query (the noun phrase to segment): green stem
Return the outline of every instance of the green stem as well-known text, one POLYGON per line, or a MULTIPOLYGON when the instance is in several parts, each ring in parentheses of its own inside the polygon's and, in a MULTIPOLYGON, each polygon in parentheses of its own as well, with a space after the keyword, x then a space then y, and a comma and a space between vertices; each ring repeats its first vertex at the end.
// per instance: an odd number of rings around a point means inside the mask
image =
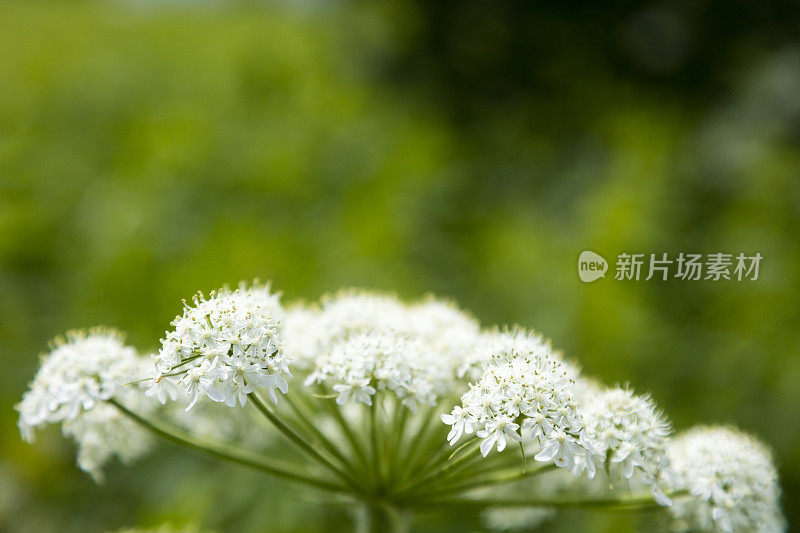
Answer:
POLYGON ((408 417, 409 409, 404 406, 401 401, 395 398, 395 414, 393 423, 390 431, 394 432, 392 438, 388 439, 390 444, 388 472, 388 481, 389 485, 393 485, 397 480, 401 473, 398 467, 398 463, 400 459, 400 454, 403 447, 406 424, 408 417))
POLYGON ((426 430, 430 423, 430 415, 432 415, 432 411, 430 409, 426 411, 426 415, 421 420, 421 422, 407 448, 406 452, 403 456, 402 461, 403 464, 408 464, 415 455, 416 452, 420 445, 426 430))
POLYGON ((513 455, 509 455, 501 453, 490 454, 490 455, 478 462, 473 462, 458 470, 458 472, 451 472, 447 480, 450 483, 454 482, 474 479, 478 476, 495 473, 502 471, 506 472, 512 470, 518 473, 521 459, 513 455))
MULTIPOLYGON (((171 371, 173 371, 178 368, 185 365, 190 362, 195 360, 201 357, 203 357, 203 353, 192 352, 196 354, 189 357, 185 359, 174 367, 172 367, 171 371)), ((172 374, 167 374, 170 375, 174 375, 172 374)))
MULTIPOLYGON (((441 478, 445 477, 451 472, 455 472, 467 465, 469 461, 473 459, 480 450, 480 446, 474 448, 464 453, 459 457, 446 463, 431 471, 420 480, 415 482, 404 488, 403 493, 413 490, 421 486, 437 481, 437 478, 441 478)), ((470 443, 468 447, 478 442, 477 440, 470 443)))
POLYGON ((352 469, 350 462, 330 440, 327 436, 323 434, 311 420, 309 415, 303 406, 299 405, 293 400, 290 394, 286 394, 284 398, 301 423, 319 442, 325 448, 345 466, 345 468, 352 469))
POLYGON ((344 418, 337 404, 328 400, 323 400, 323 403, 333 416, 337 422, 350 443, 351 446, 362 467, 365 474, 368 472, 369 468, 368 462, 364 448, 359 440, 354 433, 349 423, 344 418))
POLYGON ((404 459, 405 469, 405 474, 402 479, 413 481, 428 470, 426 467, 431 461, 431 455, 435 450, 437 446, 441 446, 446 441, 442 432, 437 429, 438 415, 444 402, 440 402, 428 409, 404 459))
MULTIPOLYGON (((636 510, 644 508, 659 507, 651 493, 622 496, 621 497, 578 499, 517 498, 492 498, 488 499, 468 498, 452 498, 432 499, 413 503, 417 507, 467 507, 474 508, 497 507, 536 507, 559 508, 581 508, 619 510, 636 510)), ((682 496, 685 492, 677 492, 667 496, 673 497, 682 496)))
POLYGON ((457 484, 441 486, 415 493, 415 499, 419 493, 421 498, 426 498, 431 496, 435 496, 461 493, 472 489, 516 482, 525 479, 551 471, 558 468, 555 464, 551 463, 536 469, 528 469, 524 471, 517 469, 511 472, 505 472, 492 476, 488 476, 475 478, 468 482, 457 484))
POLYGON ((382 502, 367 502, 357 510, 355 531, 358 533, 407 533, 409 529, 408 519, 407 515, 400 510, 388 503, 382 502))
POLYGON ((361 488, 352 477, 335 465, 316 450, 272 412, 261 400, 255 392, 248 395, 255 406, 281 433, 313 459, 334 473, 356 492, 360 492, 361 488))
POLYGON ((376 411, 379 398, 377 393, 373 398, 373 402, 369 409, 369 427, 371 447, 371 460, 372 468, 375 478, 375 486, 380 487, 382 480, 382 456, 379 439, 379 422, 376 411))
POLYGON ((176 428, 148 420, 125 407, 114 399, 107 400, 107 402, 115 407, 142 427, 159 436, 174 443, 199 451, 206 454, 266 472, 274 476, 303 483, 332 492, 343 493, 348 492, 345 487, 291 470, 291 466, 263 457, 257 454, 225 445, 201 441, 184 433, 176 428))

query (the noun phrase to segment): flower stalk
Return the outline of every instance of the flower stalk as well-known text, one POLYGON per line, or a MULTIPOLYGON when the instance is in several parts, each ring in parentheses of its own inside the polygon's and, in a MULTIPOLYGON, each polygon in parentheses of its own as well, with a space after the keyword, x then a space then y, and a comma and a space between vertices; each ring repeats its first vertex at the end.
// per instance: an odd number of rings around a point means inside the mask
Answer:
POLYGON ((348 486, 356 492, 360 492, 362 488, 353 478, 350 474, 333 464, 330 460, 326 458, 304 439, 293 429, 285 423, 269 409, 259 397, 257 393, 250 393, 250 397, 253 404, 273 425, 278 430, 303 452, 333 473, 343 481, 348 486))
POLYGON ((132 420, 154 434, 174 443, 203 453, 221 459, 259 470, 276 477, 302 483, 323 490, 336 493, 347 493, 346 487, 298 472, 293 465, 283 463, 223 444, 213 443, 199 440, 187 435, 176 428, 170 427, 165 424, 148 420, 132 411, 114 399, 109 399, 108 402, 132 420))

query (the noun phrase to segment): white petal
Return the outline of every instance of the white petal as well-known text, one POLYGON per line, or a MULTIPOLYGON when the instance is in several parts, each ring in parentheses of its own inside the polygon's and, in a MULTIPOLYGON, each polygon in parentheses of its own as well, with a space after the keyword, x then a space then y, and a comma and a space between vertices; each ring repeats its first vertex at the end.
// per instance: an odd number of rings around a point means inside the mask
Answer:
POLYGON ((492 449, 494 445, 497 440, 497 433, 494 433, 484 439, 480 447, 480 451, 485 458, 492 449))
POLYGON ((201 380, 200 386, 205 394, 212 400, 216 402, 224 402, 226 398, 224 394, 208 383, 203 383, 201 380))
POLYGON ((559 445, 557 441, 553 440, 546 444, 539 453, 534 456, 535 460, 542 462, 549 462, 555 457, 559 450, 559 445))

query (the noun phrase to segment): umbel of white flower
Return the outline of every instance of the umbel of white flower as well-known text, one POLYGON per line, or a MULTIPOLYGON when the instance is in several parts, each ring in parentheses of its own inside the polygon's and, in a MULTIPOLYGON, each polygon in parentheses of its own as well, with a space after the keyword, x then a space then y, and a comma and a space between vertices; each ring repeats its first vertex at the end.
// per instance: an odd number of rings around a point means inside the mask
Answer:
POLYGON ((145 413, 153 407, 137 389, 124 386, 131 378, 142 374, 148 363, 147 358, 139 356, 134 349, 124 345, 121 334, 108 328, 96 328, 89 331, 71 331, 51 342, 52 352, 41 356, 41 368, 17 407, 20 413, 19 426, 24 439, 31 442, 35 439, 34 430, 49 424, 61 423, 64 434, 73 437, 78 444, 78 462, 80 467, 98 479, 102 477, 102 465, 115 454, 126 461, 134 460, 148 449, 151 439, 148 433, 105 401, 117 398, 145 413))
POLYGON ((664 495, 659 484, 668 466, 666 451, 667 438, 672 431, 671 426, 662 413, 658 411, 649 396, 637 396, 629 389, 616 388, 597 392, 584 400, 585 441, 592 447, 591 460, 578 464, 578 471, 586 467, 591 478, 595 476, 595 467, 605 468, 614 483, 623 479, 630 480, 636 476, 640 482, 651 487, 657 502, 668 507, 672 501, 664 495))
POLYGON ((501 453, 509 443, 520 443, 524 437, 537 445, 536 460, 572 469, 578 464, 587 462, 586 458, 591 452, 591 447, 582 439, 583 425, 574 389, 576 370, 563 362, 540 337, 518 331, 497 336, 487 346, 492 357, 485 366, 482 375, 461 398, 461 405, 455 407, 451 413, 442 415, 442 420, 452 428, 447 438, 452 446, 465 434, 470 434, 474 430, 481 440, 480 451, 485 458, 494 447, 501 453))
POLYGON ((324 298, 319 309, 296 306, 287 311, 285 333, 288 345, 287 350, 295 356, 297 366, 309 372, 305 385, 324 384, 330 386, 336 394, 339 405, 352 401, 372 405, 371 397, 379 390, 390 390, 405 406, 414 411, 421 405, 435 405, 437 398, 453 392, 462 384, 456 376, 458 367, 463 361, 463 355, 470 350, 479 334, 478 322, 449 303, 430 299, 408 307, 393 296, 350 290, 324 298))
POLYGON ((277 404, 276 389, 285 394, 288 390, 289 364, 290 358, 285 354, 278 327, 282 312, 277 295, 271 293, 268 286, 255 286, 251 288, 241 285, 236 291, 223 289, 206 298, 200 293, 193 298, 194 306, 186 305, 183 313, 172 322, 173 330, 167 332, 155 360, 154 378, 146 394, 156 397, 163 404, 168 396, 174 400, 180 388, 190 399, 187 411, 204 395, 216 402, 223 402, 232 407, 238 404, 244 406, 250 393, 258 387, 266 387, 273 402, 277 404))
POLYGON ((706 530, 764 532, 782 531, 787 527, 779 506, 780 492, 777 473, 769 450, 754 438, 735 429, 727 427, 698 427, 683 433, 669 443, 667 450, 672 475, 668 489, 675 491, 688 491, 692 497, 687 499, 677 499, 671 510, 675 518, 677 529, 688 531, 706 530))
POLYGON ((351 501, 358 527, 365 531, 404 530, 404 522, 416 509, 481 510, 488 527, 508 530, 557 517, 568 508, 581 507, 629 512, 661 506, 677 529, 743 532, 784 531, 777 476, 768 450, 756 440, 731 429, 695 428, 673 439, 671 425, 648 396, 635 394, 630 388, 607 388, 586 377, 539 335, 521 329, 485 328, 451 302, 430 297, 408 304, 391 295, 358 290, 340 291, 313 304, 293 303, 285 309, 268 285, 253 284, 196 295, 171 324, 156 354, 146 358, 124 344, 119 334, 107 329, 73 332, 55 341, 19 405, 19 428, 25 440, 33 440, 34 429, 54 423, 78 443, 78 465, 99 479, 104 464, 114 456, 129 462, 152 448, 154 436, 335 495, 338 501, 351 501))

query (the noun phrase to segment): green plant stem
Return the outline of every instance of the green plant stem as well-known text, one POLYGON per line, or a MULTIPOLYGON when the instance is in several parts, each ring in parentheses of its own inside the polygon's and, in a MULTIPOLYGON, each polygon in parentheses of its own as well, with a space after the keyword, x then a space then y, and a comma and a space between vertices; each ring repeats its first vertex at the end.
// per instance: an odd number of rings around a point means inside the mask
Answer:
POLYGON ((513 455, 505 455, 501 453, 495 453, 488 456, 481 461, 477 463, 470 464, 469 466, 458 473, 458 477, 466 476, 471 477, 478 475, 497 472, 503 470, 517 469, 521 463, 520 458, 513 455))
POLYGON ((421 444, 422 437, 430 424, 430 418, 433 414, 432 410, 428 410, 422 419, 420 424, 413 436, 412 440, 410 442, 405 454, 403 454, 401 464, 408 464, 412 458, 415 457, 415 453, 421 444))
MULTIPOLYGON (((458 458, 445 463, 429 472, 421 479, 406 486, 401 492, 402 494, 417 488, 436 481, 447 475, 451 472, 456 472, 468 464, 480 451, 480 447, 477 446, 472 449, 465 452, 458 458)), ((469 443, 468 448, 478 442, 477 440, 469 443)))
POLYGON ((304 406, 300 405, 292 399, 291 394, 286 394, 284 398, 301 423, 328 452, 339 460, 345 468, 352 469, 352 464, 328 437, 321 432, 311 420, 304 406))
POLYGON ((406 514, 388 502, 375 501, 364 502, 362 507, 358 509, 355 532, 360 533, 407 533, 409 530, 408 518, 406 514))
POLYGON ((391 485, 396 482, 401 472, 398 466, 401 451, 403 448, 405 432, 409 409, 404 406, 399 400, 395 400, 395 412, 394 421, 390 429, 394 434, 392 438, 388 439, 391 449, 388 453, 389 460, 388 471, 388 483, 391 485))
POLYGON ((442 484, 429 490, 423 490, 416 493, 426 497, 461 493, 473 489, 511 483, 515 482, 548 472, 558 468, 557 466, 551 463, 535 469, 527 469, 521 472, 518 468, 510 472, 506 471, 492 476, 479 477, 463 483, 450 485, 442 484))
POLYGON ((440 445, 445 441, 440 431, 437 431, 435 423, 438 419, 438 414, 441 410, 442 402, 430 408, 425 414, 422 422, 413 439, 403 462, 404 470, 404 475, 400 479, 412 481, 426 472, 426 465, 430 463, 430 454, 440 445))
MULTIPOLYGON (((447 463, 452 457, 456 455, 464 448, 474 443, 477 437, 472 437, 454 448, 447 445, 446 447, 443 442, 438 452, 429 457, 422 470, 423 474, 442 465, 447 463)), ((412 477, 412 481, 416 481, 416 479, 412 477)))
POLYGON ((465 481, 470 481, 480 476, 495 474, 499 472, 520 472, 521 468, 521 462, 518 457, 511 455, 504 456, 504 454, 491 454, 479 461, 474 461, 467 464, 462 468, 455 472, 450 472, 445 478, 446 482, 450 484, 465 481))
MULTIPOLYGON (((412 503, 416 507, 463 507, 474 508, 497 507, 536 507, 559 508, 580 508, 618 510, 638 510, 644 508, 659 507, 651 493, 647 493, 620 497, 577 499, 518 498, 489 498, 485 499, 473 498, 435 498, 412 503)), ((681 491, 667 496, 676 497, 686 494, 681 491)))
POLYGON ((382 456, 379 439, 379 423, 377 415, 377 402, 380 400, 377 393, 373 399, 373 403, 369 407, 369 427, 372 471, 375 478, 375 486, 378 487, 382 484, 382 456))
POLYGON ((363 469, 364 474, 367 475, 369 470, 369 465, 364 448, 350 426, 344 418, 336 403, 329 400, 325 399, 321 401, 331 413, 349 442, 353 450, 363 469))
POLYGON ((338 493, 345 493, 349 492, 345 487, 292 470, 291 466, 272 460, 251 452, 237 449, 228 445, 214 443, 202 441, 188 435, 176 428, 170 427, 165 424, 151 421, 130 410, 114 399, 109 399, 108 403, 114 406, 122 413, 147 430, 169 441, 201 452, 222 459, 263 471, 274 476, 299 482, 325 490, 338 493))
MULTIPOLYGON (((500 452, 491 454, 486 457, 480 457, 480 463, 473 460, 479 458, 475 451, 479 448, 475 448, 471 455, 461 457, 459 461, 448 463, 440 460, 439 464, 445 464, 439 468, 441 475, 434 483, 441 483, 442 480, 447 480, 448 484, 464 478, 473 478, 477 475, 487 472, 493 473, 498 471, 501 465, 511 460, 522 466, 521 472, 518 467, 512 464, 509 467, 515 475, 525 476, 526 468, 524 458, 511 456, 503 456, 500 452)), ((447 460, 449 461, 462 448, 477 442, 478 438, 474 437, 460 446, 447 460)), ((537 468, 534 473, 541 473, 537 468)))
POLYGON ((353 478, 322 455, 309 444, 291 428, 287 425, 279 418, 262 402, 257 393, 253 392, 248 395, 256 408, 285 436, 294 444, 313 459, 328 469, 335 474, 351 488, 357 492, 361 492, 362 488, 353 478))

